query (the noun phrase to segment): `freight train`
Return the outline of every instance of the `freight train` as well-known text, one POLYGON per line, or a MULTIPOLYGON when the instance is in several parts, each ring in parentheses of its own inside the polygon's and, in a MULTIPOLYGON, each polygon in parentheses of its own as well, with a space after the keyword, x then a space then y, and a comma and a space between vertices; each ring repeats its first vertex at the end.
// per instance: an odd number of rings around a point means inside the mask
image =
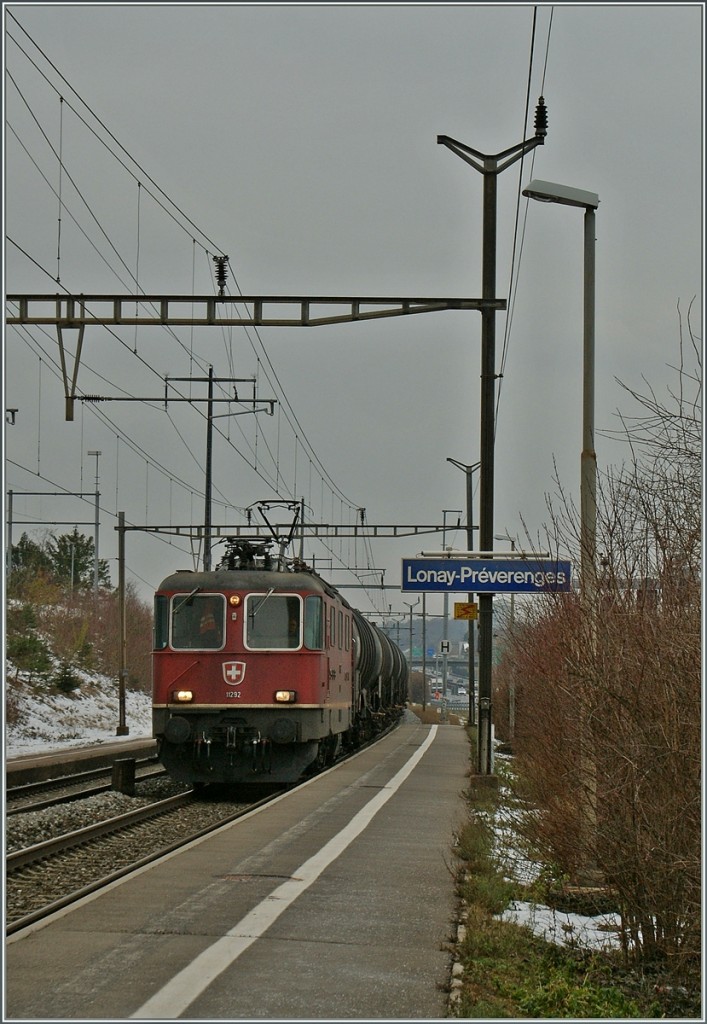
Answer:
POLYGON ((153 662, 153 730, 162 764, 173 778, 196 786, 211 783, 294 783, 309 772, 333 763, 342 751, 353 750, 401 717, 407 696, 408 668, 403 654, 385 633, 350 606, 340 593, 301 561, 270 557, 269 543, 230 539, 223 560, 214 571, 178 571, 163 580, 155 595, 153 662))

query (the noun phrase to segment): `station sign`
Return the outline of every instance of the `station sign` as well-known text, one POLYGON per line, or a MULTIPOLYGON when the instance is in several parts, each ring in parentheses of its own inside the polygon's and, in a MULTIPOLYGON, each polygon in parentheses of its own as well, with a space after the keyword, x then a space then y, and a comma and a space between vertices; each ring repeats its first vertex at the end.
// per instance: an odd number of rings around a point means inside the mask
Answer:
POLYGON ((569 561, 549 560, 485 558, 481 559, 431 558, 402 559, 402 592, 448 593, 458 592, 479 593, 520 593, 531 594, 565 592, 571 591, 571 565, 569 561))

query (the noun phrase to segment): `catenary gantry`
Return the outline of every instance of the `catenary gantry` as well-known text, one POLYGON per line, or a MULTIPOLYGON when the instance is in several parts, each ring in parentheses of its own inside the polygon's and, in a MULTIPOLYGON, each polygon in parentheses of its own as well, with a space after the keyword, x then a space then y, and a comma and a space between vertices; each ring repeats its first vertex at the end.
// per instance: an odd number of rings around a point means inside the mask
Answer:
POLYGON ((410 315, 451 309, 462 310, 506 309, 506 300, 500 299, 452 298, 269 296, 112 295, 11 294, 6 296, 7 306, 6 323, 17 325, 55 325, 68 328, 105 325, 206 326, 317 326, 410 315))
MULTIPOLYGON (((303 533, 312 539, 323 538, 329 539, 352 538, 401 538, 441 532, 450 529, 450 525, 359 524, 320 524, 304 522, 297 525, 296 532, 298 536, 303 533)), ((123 524, 120 529, 129 532, 163 533, 178 536, 191 536, 200 540, 205 534, 204 528, 195 524, 187 525, 168 524, 154 525, 137 525, 123 524)), ((264 534, 251 526, 231 524, 232 525, 212 525, 210 529, 213 536, 219 537, 236 537, 251 540, 261 540, 264 534)), ((292 523, 271 526, 272 536, 284 536, 292 532, 292 523)))

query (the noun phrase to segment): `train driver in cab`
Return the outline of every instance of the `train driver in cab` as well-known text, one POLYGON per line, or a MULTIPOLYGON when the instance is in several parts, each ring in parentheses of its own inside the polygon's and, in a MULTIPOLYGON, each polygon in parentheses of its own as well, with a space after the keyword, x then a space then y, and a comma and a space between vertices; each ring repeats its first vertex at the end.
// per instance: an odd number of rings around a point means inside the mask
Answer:
POLYGON ((198 646, 208 648, 221 648, 223 639, 222 634, 222 604, 218 597, 203 601, 204 606, 199 622, 198 646))

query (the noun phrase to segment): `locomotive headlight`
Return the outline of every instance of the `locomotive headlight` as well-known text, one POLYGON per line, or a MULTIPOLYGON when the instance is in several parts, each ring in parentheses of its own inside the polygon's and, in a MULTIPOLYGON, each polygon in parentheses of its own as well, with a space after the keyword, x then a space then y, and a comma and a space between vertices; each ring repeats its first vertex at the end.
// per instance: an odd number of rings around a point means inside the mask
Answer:
POLYGON ((275 702, 280 703, 292 703, 296 702, 296 692, 289 690, 279 690, 275 692, 275 702))
POLYGON ((241 604, 241 599, 239 595, 231 595, 229 598, 229 603, 232 607, 236 607, 241 604))
POLYGON ((172 701, 176 703, 185 703, 193 701, 193 691, 184 689, 182 690, 178 690, 172 691, 172 701))

